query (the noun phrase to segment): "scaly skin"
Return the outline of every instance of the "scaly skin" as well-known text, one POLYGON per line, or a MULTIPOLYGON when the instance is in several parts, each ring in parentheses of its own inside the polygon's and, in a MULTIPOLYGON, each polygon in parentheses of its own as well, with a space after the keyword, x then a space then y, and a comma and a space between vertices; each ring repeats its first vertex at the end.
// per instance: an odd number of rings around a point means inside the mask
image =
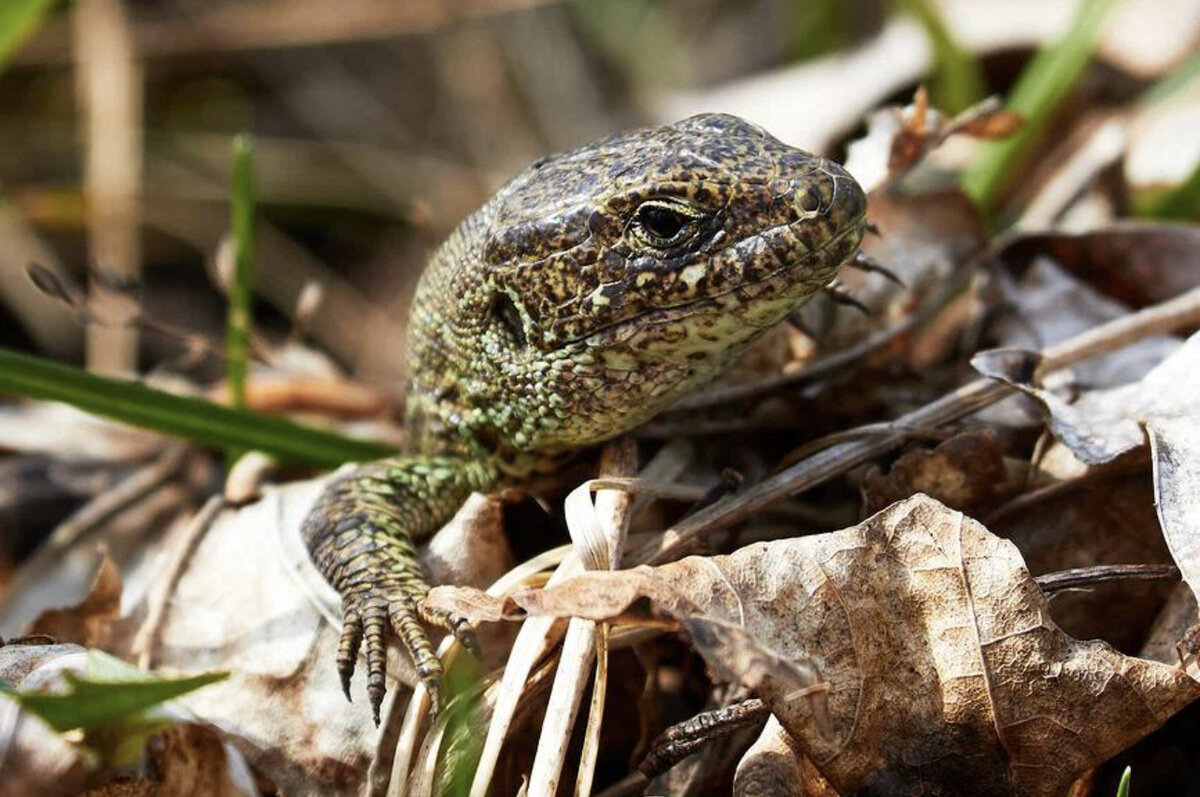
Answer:
POLYGON ((369 696, 377 718, 384 691, 385 637, 389 630, 402 640, 434 696, 442 669, 419 620, 449 629, 470 644, 470 626, 459 617, 421 617, 419 605, 427 590, 413 545, 448 521, 472 490, 483 490, 569 450, 610 439, 648 420, 682 395, 713 378, 756 339, 826 285, 856 250, 865 227, 866 198, 854 180, 836 164, 780 143, 758 127, 731 116, 701 115, 669 126, 632 131, 535 164, 465 220, 435 254, 420 281, 411 310, 408 347, 411 377, 407 400, 408 454, 364 466, 330 484, 305 522, 304 535, 316 565, 343 597, 345 622, 337 662, 347 693, 360 646, 366 643, 369 696))

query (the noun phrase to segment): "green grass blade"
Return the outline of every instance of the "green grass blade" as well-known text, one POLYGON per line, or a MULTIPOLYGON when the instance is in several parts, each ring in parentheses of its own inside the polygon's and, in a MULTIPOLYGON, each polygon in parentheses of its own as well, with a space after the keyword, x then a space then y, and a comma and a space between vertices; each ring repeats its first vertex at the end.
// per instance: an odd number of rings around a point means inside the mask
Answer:
MULTIPOLYGON (((1145 191, 1134 197, 1133 205, 1136 215, 1152 218, 1173 220, 1200 221, 1200 163, 1197 163, 1190 174, 1179 184, 1164 190, 1145 191)), ((1152 85, 1141 95, 1140 102, 1145 106, 1166 101, 1187 89, 1200 79, 1200 51, 1197 51, 1182 65, 1152 85)))
POLYGON ((1124 771, 1118 786, 1117 797, 1129 797, 1130 791, 1131 771, 1131 767, 1127 766, 1124 771))
POLYGON ((54 4, 55 0, 3 0, 0 4, 0 71, 4 68, 12 55, 17 49, 36 29, 48 11, 54 4))
POLYGON ((231 220, 235 267, 235 274, 230 288, 226 335, 226 373, 233 407, 240 410, 245 406, 245 386, 251 343, 253 290, 255 278, 255 232, 254 209, 255 197, 253 149, 249 136, 241 135, 234 139, 234 161, 232 185, 231 220))
POLYGON ((1027 122, 1019 133, 1002 141, 985 144, 978 159, 963 177, 963 188, 986 213, 992 211, 999 195, 1019 166, 1031 143, 1040 137, 1058 106, 1067 95, 1091 59, 1099 42, 1102 23, 1118 0, 1084 0, 1080 5, 1065 37, 1058 42, 1043 46, 1024 70, 1012 91, 1007 104, 1009 108, 1021 114, 1027 122))
POLYGON ((220 449, 258 450, 287 462, 297 462, 329 467, 348 461, 372 460, 395 452, 392 447, 369 441, 356 440, 298 424, 284 418, 231 409, 203 399, 175 395, 139 384, 105 378, 59 363, 7 350, 0 349, 0 393, 38 399, 64 402, 91 413, 220 449))
POLYGON ((934 72, 930 88, 934 106, 953 115, 962 112, 984 98, 986 89, 981 65, 972 53, 962 49, 954 39, 937 10, 929 0, 893 0, 896 7, 913 15, 923 27, 933 49, 934 61, 934 72))

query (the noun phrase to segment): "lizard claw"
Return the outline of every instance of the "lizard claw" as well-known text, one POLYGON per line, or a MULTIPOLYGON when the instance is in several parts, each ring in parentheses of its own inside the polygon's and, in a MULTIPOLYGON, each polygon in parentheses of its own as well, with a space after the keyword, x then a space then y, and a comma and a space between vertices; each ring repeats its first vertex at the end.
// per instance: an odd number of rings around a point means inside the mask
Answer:
POLYGON ((342 630, 337 652, 337 667, 344 693, 348 701, 352 701, 350 690, 350 684, 363 638, 363 627, 357 612, 348 608, 344 613, 342 630))
POLYGON ((382 702, 386 693, 387 636, 393 632, 402 642, 416 667, 417 673, 436 705, 442 673, 442 666, 421 623, 416 602, 401 590, 364 584, 351 596, 346 596, 342 631, 338 647, 337 666, 344 693, 350 700, 350 682, 356 667, 360 649, 365 649, 367 664, 367 691, 375 724, 379 726, 382 702))
MULTIPOLYGON (((471 624, 464 618, 443 611, 423 609, 413 590, 391 589, 371 585, 362 587, 355 595, 347 600, 337 658, 337 666, 345 694, 350 700, 350 682, 356 666, 359 650, 364 647, 367 660, 367 691, 376 725, 380 723, 381 706, 386 690, 386 638, 389 630, 402 641, 431 700, 435 714, 440 702, 439 690, 443 672, 443 666, 434 649, 422 622, 448 630, 474 656, 481 657, 481 650, 471 624)), ((422 584, 421 593, 427 591, 422 584)))

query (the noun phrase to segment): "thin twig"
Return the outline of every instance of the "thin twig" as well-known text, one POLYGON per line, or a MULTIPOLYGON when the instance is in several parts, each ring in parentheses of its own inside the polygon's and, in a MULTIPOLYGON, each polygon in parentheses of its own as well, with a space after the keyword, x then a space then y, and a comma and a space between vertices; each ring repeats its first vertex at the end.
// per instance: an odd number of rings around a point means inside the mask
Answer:
POLYGON ((840 442, 874 436, 883 433, 906 432, 908 439, 923 439, 939 442, 944 441, 948 436, 944 430, 929 428, 923 429, 903 426, 896 421, 873 423, 834 433, 812 440, 787 453, 775 467, 773 471, 778 472, 820 451, 840 442))
POLYGON ((1127 580, 1147 581, 1160 580, 1177 580, 1181 577, 1179 569, 1175 565, 1163 564, 1130 564, 1126 565, 1103 565, 1070 569, 1037 576, 1035 580, 1044 593, 1049 594, 1070 589, 1084 588, 1107 582, 1127 580))
MULTIPOLYGON (((833 446, 791 467, 733 498, 696 513, 665 532, 659 540, 631 553, 628 559, 632 564, 659 563, 677 558, 707 533, 752 517, 768 505, 821 484, 859 465, 895 450, 909 438, 908 431, 891 431, 871 439, 846 442, 833 446)), ((1180 328, 1200 324, 1200 289, 1194 289, 1175 298, 1101 325, 1042 351, 1042 371, 1047 373, 1122 347, 1149 336, 1169 333, 1180 328)), ((896 429, 929 428, 953 422, 1009 396, 1012 390, 1007 384, 981 377, 898 419, 896 429)))
POLYGON ((612 489, 624 491, 637 496, 645 496, 657 499, 690 502, 701 501, 709 491, 705 486, 672 482, 656 482, 639 477, 631 478, 599 477, 588 481, 590 490, 612 489))
POLYGON ((174 591, 185 570, 190 559, 196 548, 211 527, 220 512, 227 505, 223 495, 212 495, 188 524, 163 576, 160 588, 151 601, 147 616, 132 642, 131 651, 137 658, 139 667, 149 670, 152 666, 152 657, 174 591))
MULTIPOLYGON (((19 579, 27 573, 41 577, 60 559, 64 552, 172 479, 184 463, 190 448, 184 443, 170 442, 164 446, 159 456, 152 462, 138 470, 114 487, 102 493, 79 509, 56 528, 45 542, 24 564, 19 579)), ((17 594, 18 590, 16 583, 10 587, 10 594, 17 594)))

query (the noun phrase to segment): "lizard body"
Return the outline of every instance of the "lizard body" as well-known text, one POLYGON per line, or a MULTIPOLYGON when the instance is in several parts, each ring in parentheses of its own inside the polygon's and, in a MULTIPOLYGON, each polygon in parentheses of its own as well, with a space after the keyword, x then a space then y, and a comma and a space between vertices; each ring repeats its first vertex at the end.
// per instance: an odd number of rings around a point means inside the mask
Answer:
POLYGON ((661 412, 678 397, 715 377, 759 336, 828 284, 857 248, 865 227, 866 199, 856 182, 837 164, 782 144, 758 127, 730 115, 700 115, 669 126, 630 131, 534 164, 466 219, 434 255, 420 280, 410 312, 408 348, 411 375, 406 406, 408 453, 366 465, 330 484, 304 523, 304 536, 317 566, 343 597, 345 621, 337 662, 347 691, 359 650, 365 641, 369 694, 377 717, 384 690, 385 637, 397 634, 413 657, 419 676, 435 689, 441 670, 420 620, 447 628, 469 644, 470 628, 461 618, 422 615, 420 603, 427 591, 413 545, 448 521, 472 490, 482 490, 545 459, 617 436, 661 412))

